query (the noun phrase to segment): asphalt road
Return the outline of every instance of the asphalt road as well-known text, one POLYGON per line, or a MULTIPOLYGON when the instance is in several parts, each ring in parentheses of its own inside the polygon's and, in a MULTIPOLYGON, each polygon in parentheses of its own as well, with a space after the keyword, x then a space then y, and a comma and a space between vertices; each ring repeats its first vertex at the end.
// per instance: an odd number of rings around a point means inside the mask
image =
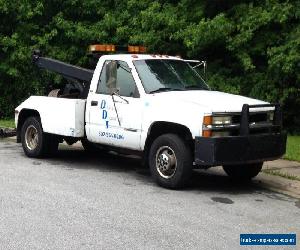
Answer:
MULTIPOLYGON (((195 171, 188 189, 176 191, 160 188, 152 181, 148 170, 141 167, 139 160, 110 154, 91 156, 76 148, 70 150, 62 149, 55 159, 30 159, 24 155, 20 144, 4 139, 0 143, 0 249, 250 249, 239 245, 239 233, 296 233, 299 238, 300 216, 300 202, 293 198, 262 189, 259 182, 255 181, 250 184, 238 185, 231 183, 226 176, 214 171, 195 171)), ((296 247, 273 247, 263 249, 296 249, 296 247)), ((262 249, 261 247, 251 247, 251 249, 262 249)))

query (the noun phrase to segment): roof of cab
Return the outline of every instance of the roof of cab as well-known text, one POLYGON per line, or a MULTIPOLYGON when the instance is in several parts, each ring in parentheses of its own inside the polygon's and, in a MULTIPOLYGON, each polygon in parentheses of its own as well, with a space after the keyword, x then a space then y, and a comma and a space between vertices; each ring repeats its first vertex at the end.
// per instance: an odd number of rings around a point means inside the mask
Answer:
POLYGON ((163 59, 180 60, 184 60, 178 57, 165 55, 143 54, 110 54, 108 55, 103 55, 103 57, 109 56, 110 58, 114 58, 117 60, 123 59, 128 60, 133 60, 131 61, 138 60, 155 59, 163 59))

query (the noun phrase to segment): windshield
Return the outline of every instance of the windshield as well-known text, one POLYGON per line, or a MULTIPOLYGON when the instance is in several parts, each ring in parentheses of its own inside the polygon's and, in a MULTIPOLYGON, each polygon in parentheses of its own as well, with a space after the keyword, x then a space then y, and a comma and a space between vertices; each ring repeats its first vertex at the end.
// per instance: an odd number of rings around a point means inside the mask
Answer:
POLYGON ((165 91, 194 90, 208 90, 209 88, 201 77, 189 64, 185 62, 180 60, 152 59, 146 60, 138 60, 133 62, 136 68, 143 85, 146 93, 153 93, 158 92, 165 91))

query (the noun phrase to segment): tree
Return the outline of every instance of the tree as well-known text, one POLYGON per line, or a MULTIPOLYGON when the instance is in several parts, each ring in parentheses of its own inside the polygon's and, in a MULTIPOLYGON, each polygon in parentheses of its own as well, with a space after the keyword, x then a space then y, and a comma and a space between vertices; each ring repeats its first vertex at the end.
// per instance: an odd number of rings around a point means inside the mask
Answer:
POLYGON ((300 77, 299 72, 300 58, 300 27, 299 23, 300 11, 300 2, 295 0, 285 1, 275 0, 253 1, 214 0, 206 1, 186 0, 168 1, 156 0, 101 1, 95 0, 86 1, 72 0, 22 0, 15 2, 0 0, 0 88, 2 92, 0 99, 0 113, 5 116, 11 116, 15 106, 30 95, 46 93, 47 84, 59 85, 62 80, 59 76, 37 70, 31 63, 31 54, 33 49, 40 48, 45 55, 82 66, 87 66, 86 48, 92 43, 141 44, 148 46, 150 52, 157 53, 179 55, 191 58, 208 60, 208 83, 214 89, 258 98, 273 102, 279 102, 284 106, 285 123, 291 131, 300 131, 300 115, 298 111, 300 107, 300 77))

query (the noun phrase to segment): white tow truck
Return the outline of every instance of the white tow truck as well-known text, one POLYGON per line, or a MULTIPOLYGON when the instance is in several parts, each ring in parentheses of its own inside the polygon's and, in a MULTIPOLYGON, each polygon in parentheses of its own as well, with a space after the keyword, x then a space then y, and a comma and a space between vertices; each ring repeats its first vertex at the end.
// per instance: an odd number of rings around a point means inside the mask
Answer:
POLYGON ((179 188, 184 186, 189 179, 193 168, 207 168, 220 165, 230 177, 239 180, 248 180, 256 176, 261 170, 264 161, 277 159, 285 153, 286 141, 286 134, 282 132, 281 111, 279 105, 245 97, 211 90, 200 75, 191 65, 190 61, 171 56, 139 54, 145 50, 142 46, 128 46, 129 54, 114 54, 116 47, 112 45, 91 45, 90 50, 93 55, 100 55, 95 70, 89 70, 41 56, 39 52, 33 53, 33 61, 40 67, 56 72, 71 80, 73 85, 66 90, 54 90, 47 96, 31 96, 15 109, 15 119, 17 130, 17 141, 22 143, 25 154, 29 157, 42 157, 52 155, 58 150, 58 144, 65 141, 69 144, 81 141, 84 148, 90 152, 105 149, 142 155, 145 163, 149 166, 153 177, 159 185, 169 188, 179 188))

